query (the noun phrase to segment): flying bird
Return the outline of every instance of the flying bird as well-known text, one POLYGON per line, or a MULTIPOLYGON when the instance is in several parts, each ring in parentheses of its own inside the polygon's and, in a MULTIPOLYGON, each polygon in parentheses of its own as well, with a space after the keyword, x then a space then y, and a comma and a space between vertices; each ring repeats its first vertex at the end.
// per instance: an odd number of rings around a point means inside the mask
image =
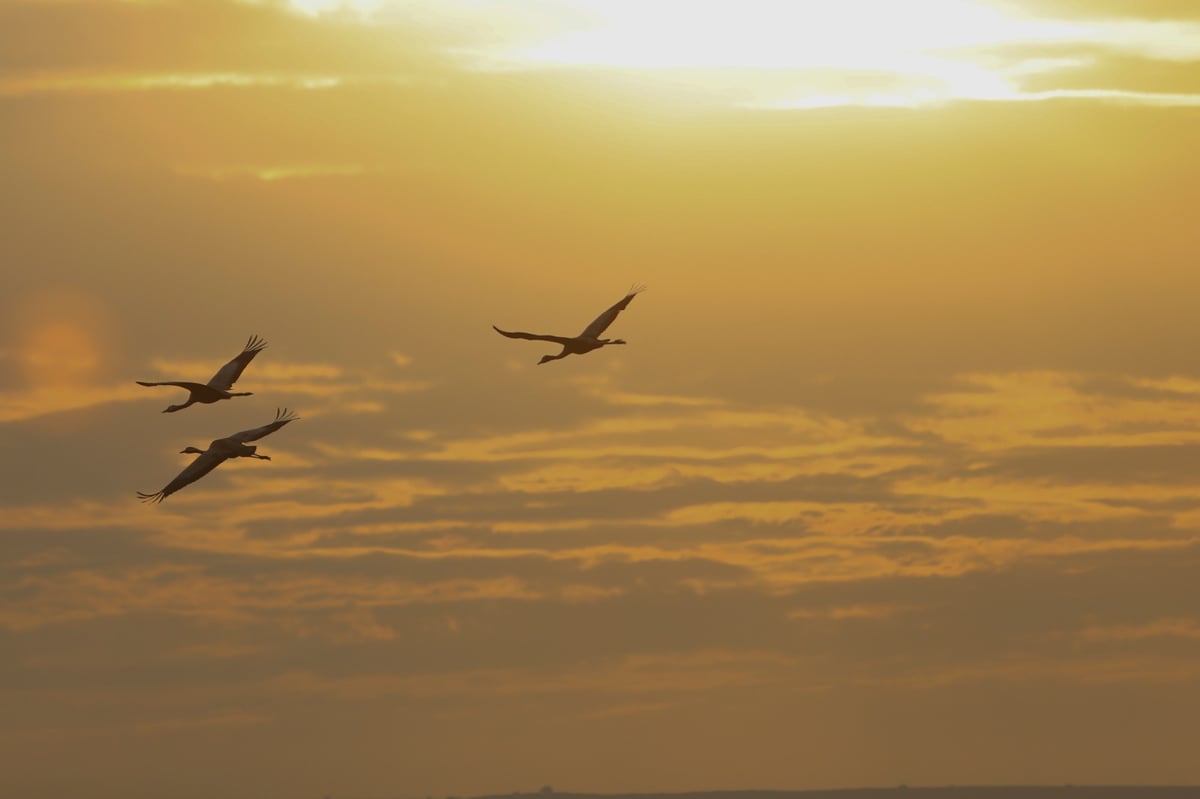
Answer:
POLYGON ((516 339, 548 341, 562 345, 562 351, 556 355, 543 355, 538 365, 574 354, 584 354, 611 344, 627 344, 624 339, 603 339, 599 337, 611 324, 637 294, 644 291, 646 287, 634 285, 629 291, 626 296, 606 310, 587 326, 582 333, 574 337, 534 334, 523 332, 505 331, 493 325, 493 329, 504 336, 516 339))
POLYGON ((166 381, 158 382, 136 381, 141 386, 175 386, 187 389, 190 395, 185 403, 169 405, 163 412, 176 412, 196 403, 207 404, 237 396, 250 396, 253 392, 231 392, 232 387, 255 355, 267 346, 265 341, 255 336, 251 336, 242 352, 223 366, 206 384, 184 381, 166 381))
POLYGON ((195 453, 199 455, 161 490, 152 494, 137 492, 138 498, 144 502, 162 502, 167 496, 196 481, 230 458, 245 457, 270 460, 269 456, 256 453, 257 446, 245 443, 257 440, 274 432, 298 417, 285 409, 277 409, 275 420, 263 426, 239 432, 224 438, 213 440, 205 451, 189 445, 181 454, 195 453))

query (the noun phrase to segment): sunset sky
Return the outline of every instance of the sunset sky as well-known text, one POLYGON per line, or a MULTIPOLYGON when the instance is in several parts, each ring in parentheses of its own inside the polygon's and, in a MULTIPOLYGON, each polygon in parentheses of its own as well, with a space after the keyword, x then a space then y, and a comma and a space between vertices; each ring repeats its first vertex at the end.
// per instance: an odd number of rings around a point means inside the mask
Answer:
POLYGON ((556 789, 596 792, 967 784, 1200 784, 1200 312, 1200 4, 1192 0, 262 0, 0 0, 0 795, 31 798, 420 797, 556 789), (160 489, 191 460, 179 450, 269 422, 281 406, 302 418, 258 443, 272 461, 234 460, 156 506, 134 496, 160 489), (649 284, 609 330, 630 344, 537 366, 554 345, 501 338, 490 327, 574 335, 636 282, 649 284), (254 396, 162 414, 184 391, 136 386, 135 380, 207 379, 255 333, 269 342, 236 386, 254 396))

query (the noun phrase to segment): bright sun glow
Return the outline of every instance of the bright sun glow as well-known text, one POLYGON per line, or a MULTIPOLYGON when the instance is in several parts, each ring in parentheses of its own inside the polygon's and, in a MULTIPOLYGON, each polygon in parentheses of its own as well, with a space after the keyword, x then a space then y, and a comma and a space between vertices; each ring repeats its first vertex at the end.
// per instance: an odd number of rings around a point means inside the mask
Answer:
POLYGON ((763 108, 807 108, 844 105, 921 106, 963 100, 1034 100, 1055 97, 1084 97, 1175 105, 1200 103, 1195 96, 1081 88, 1026 90, 1035 75, 1090 67, 1101 50, 1141 59, 1184 61, 1200 58, 1200 23, 1179 20, 1057 19, 1033 17, 1014 0, 289 0, 294 10, 311 16, 348 15, 370 23, 421 26, 472 67, 484 70, 573 69, 634 71, 647 78, 647 83, 727 103, 763 108), (1072 56, 1046 56, 1045 47, 1074 52, 1072 56))
POLYGON ((743 0, 735 3, 709 0, 563 0, 574 13, 574 28, 491 55, 498 65, 518 66, 532 64, 674 71, 673 79, 694 80, 752 105, 786 107, 849 104, 917 105, 960 98, 1005 99, 1016 93, 1012 79, 1001 70, 990 68, 978 58, 979 49, 1017 42, 1046 41, 1069 37, 1066 23, 1017 19, 990 5, 964 0, 743 0))
POLYGON ((696 0, 639 0, 635 3, 612 0, 566 0, 597 26, 590 30, 570 33, 526 51, 523 55, 566 63, 652 67, 837 68, 888 69, 896 60, 931 51, 999 44, 1015 39, 1030 40, 1028 24, 1007 18, 991 8, 963 0, 836 0, 741 0, 737 3, 696 0))
POLYGON ((313 17, 333 12, 351 12, 363 18, 367 17, 383 5, 384 0, 290 0, 291 6, 302 13, 313 17))

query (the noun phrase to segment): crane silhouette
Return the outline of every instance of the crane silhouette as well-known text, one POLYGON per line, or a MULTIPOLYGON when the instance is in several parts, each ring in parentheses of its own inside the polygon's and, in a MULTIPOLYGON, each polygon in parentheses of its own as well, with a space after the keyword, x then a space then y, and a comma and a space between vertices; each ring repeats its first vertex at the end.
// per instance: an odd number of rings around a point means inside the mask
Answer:
POLYGON ((144 502, 162 502, 166 497, 199 479, 230 458, 245 457, 270 460, 269 456, 256 453, 257 446, 245 443, 260 439, 274 432, 298 417, 286 409, 277 409, 275 420, 265 425, 236 433, 224 438, 213 440, 205 451, 189 445, 180 454, 197 453, 197 457, 160 491, 153 493, 137 492, 138 498, 144 502))
POLYGON ((626 296, 606 310, 588 325, 580 335, 571 337, 503 330, 493 325, 493 329, 505 337, 517 339, 547 341, 560 344, 563 349, 558 355, 545 355, 538 361, 539 365, 574 354, 584 354, 608 345, 618 344, 623 345, 627 343, 624 339, 604 339, 598 338, 611 324, 637 294, 645 290, 645 286, 634 285, 628 292, 626 296))
POLYGON ((190 393, 187 401, 181 404, 173 404, 164 409, 164 413, 179 411, 195 403, 207 404, 237 396, 250 396, 253 392, 231 392, 232 387, 255 355, 267 346, 265 341, 255 336, 251 336, 242 352, 220 368, 217 372, 206 384, 184 381, 164 381, 158 382, 136 381, 139 385, 151 387, 169 385, 187 389, 190 393))

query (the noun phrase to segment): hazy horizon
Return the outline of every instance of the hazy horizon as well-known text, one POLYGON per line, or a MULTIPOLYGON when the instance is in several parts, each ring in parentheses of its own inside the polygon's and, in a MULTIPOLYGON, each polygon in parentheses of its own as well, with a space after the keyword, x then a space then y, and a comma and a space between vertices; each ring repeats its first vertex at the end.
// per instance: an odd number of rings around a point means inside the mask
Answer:
POLYGON ((1178 0, 916 0, 904 7, 886 2, 433 0, 0 0, 0 707, 0 786, 21 797, 469 796, 543 786, 601 792, 918 785, 1200 784, 1194 729, 1200 710, 1200 314, 1200 147, 1200 4, 1178 0), (301 418, 257 443, 271 461, 232 460, 154 507, 138 503, 189 463, 180 450, 270 422, 279 406, 301 418), (573 335, 635 284, 648 284, 606 333, 629 343, 537 366, 556 345, 505 339, 490 328, 573 335), (186 392, 134 381, 206 380, 255 333, 268 343, 235 386, 254 395, 164 414, 186 392))

